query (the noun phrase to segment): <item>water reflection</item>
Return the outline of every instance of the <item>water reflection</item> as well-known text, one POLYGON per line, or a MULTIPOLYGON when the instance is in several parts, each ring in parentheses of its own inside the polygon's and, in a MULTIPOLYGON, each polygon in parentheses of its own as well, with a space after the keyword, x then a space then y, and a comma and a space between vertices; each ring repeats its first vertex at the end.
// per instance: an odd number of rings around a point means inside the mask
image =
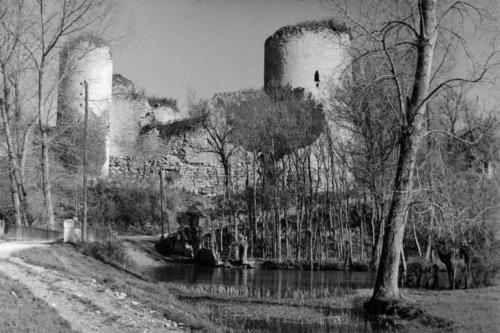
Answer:
POLYGON ((313 293, 324 293, 333 296, 339 296, 348 293, 354 289, 373 287, 375 276, 374 272, 320 271, 280 270, 258 269, 238 269, 216 268, 186 264, 174 264, 168 266, 150 269, 147 273, 155 279, 161 281, 180 283, 186 285, 221 285, 247 289, 251 295, 257 293, 279 298, 288 296, 292 293, 297 291, 313 293))
MULTIPOLYGON (((360 310, 347 310, 347 309, 331 311, 325 313, 318 309, 316 314, 311 314, 315 309, 306 308, 292 309, 291 312, 303 311, 306 315, 300 313, 294 314, 295 318, 286 315, 278 317, 274 316, 273 310, 269 310, 268 313, 260 316, 244 315, 236 313, 239 310, 234 311, 234 305, 209 304, 211 311, 209 318, 214 322, 232 328, 232 332, 275 332, 298 333, 309 333, 352 332, 361 333, 382 332, 373 328, 371 323, 360 310)), ((248 312, 252 313, 251 309, 247 308, 248 312)))

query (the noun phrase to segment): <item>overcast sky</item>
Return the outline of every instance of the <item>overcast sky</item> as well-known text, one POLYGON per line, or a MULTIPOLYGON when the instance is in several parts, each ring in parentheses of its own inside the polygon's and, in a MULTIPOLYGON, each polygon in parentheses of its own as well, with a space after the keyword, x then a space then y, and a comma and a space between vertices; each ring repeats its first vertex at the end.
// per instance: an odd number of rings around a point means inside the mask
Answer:
MULTIPOLYGON (((146 89, 147 93, 167 97, 174 97, 182 104, 186 97, 188 88, 195 91, 198 97, 207 98, 218 92, 234 91, 246 88, 260 88, 263 84, 264 40, 282 26, 308 20, 330 17, 334 14, 332 10, 321 4, 321 0, 119 0, 121 8, 118 18, 117 31, 126 37, 118 41, 114 48, 114 71, 131 79, 138 87, 146 89)), ((487 87, 482 90, 488 100, 500 103, 500 87, 487 87)))

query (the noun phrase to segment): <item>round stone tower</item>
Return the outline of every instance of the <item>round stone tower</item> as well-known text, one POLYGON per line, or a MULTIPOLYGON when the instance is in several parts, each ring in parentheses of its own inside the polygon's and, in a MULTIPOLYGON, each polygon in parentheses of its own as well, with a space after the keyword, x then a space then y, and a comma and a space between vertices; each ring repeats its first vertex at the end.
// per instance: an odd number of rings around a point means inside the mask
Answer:
MULTIPOLYGON (((107 128, 109 128, 109 114, 112 103, 112 91, 113 63, 112 56, 109 44, 101 38, 90 35, 85 35, 69 42, 60 53, 60 78, 57 113, 57 125, 65 124, 69 120, 73 120, 77 117, 83 117, 85 111, 84 106, 84 89, 83 82, 86 81, 88 85, 89 112, 96 116, 96 118, 105 123, 107 128)), ((102 175, 107 175, 109 168, 109 135, 107 133, 105 143, 106 158, 102 170, 102 175)))
POLYGON ((331 20, 309 22, 292 26, 283 27, 265 41, 265 53, 264 86, 266 91, 279 86, 283 87, 288 85, 293 88, 302 87, 328 110, 335 87, 339 84, 344 73, 350 62, 349 48, 350 44, 350 36, 346 27, 336 24, 331 20))

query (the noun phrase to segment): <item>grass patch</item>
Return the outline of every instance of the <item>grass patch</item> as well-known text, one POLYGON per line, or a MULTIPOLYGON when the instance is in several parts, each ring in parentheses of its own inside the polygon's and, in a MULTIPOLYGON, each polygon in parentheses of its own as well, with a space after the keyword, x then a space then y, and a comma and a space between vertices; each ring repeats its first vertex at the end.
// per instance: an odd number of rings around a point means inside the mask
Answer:
POLYGON ((70 324, 59 315, 56 311, 43 301, 34 297, 28 289, 15 281, 0 274, 0 331, 5 333, 24 332, 74 332, 71 328, 70 324))
POLYGON ((356 292, 352 289, 347 287, 329 288, 314 288, 310 290, 292 289, 289 288, 281 291, 277 291, 270 288, 254 288, 247 286, 237 286, 225 285, 203 284, 199 283, 194 285, 173 284, 169 284, 171 289, 176 291, 181 296, 189 295, 190 296, 214 296, 234 298, 243 298, 255 300, 280 300, 297 302, 316 301, 327 299, 331 300, 348 298, 356 292))
MULTIPOLYGON (((71 273, 75 278, 82 277, 95 279, 105 287, 115 291, 123 292, 146 307, 163 315, 167 318, 199 331, 213 332, 222 331, 232 331, 225 326, 239 327, 257 325, 268 325, 261 327, 273 328, 275 324, 288 325, 302 318, 307 322, 318 323, 325 319, 332 325, 347 323, 352 319, 364 322, 360 314, 363 303, 369 299, 371 293, 370 289, 356 290, 351 294, 340 297, 325 293, 320 289, 299 293, 289 292, 277 297, 270 292, 259 293, 247 287, 215 286, 207 284, 189 286, 175 283, 158 283, 146 281, 104 264, 75 250, 74 246, 63 244, 56 244, 44 249, 28 249, 18 254, 28 262, 71 273), (268 321, 263 323, 262 318, 268 321)), ((395 317, 380 317, 380 322, 368 324, 375 330, 377 324, 391 326, 391 332, 440 332, 453 330, 453 332, 495 332, 500 326, 500 317, 498 313, 500 306, 500 286, 470 290, 436 291, 403 289, 406 302, 395 305, 394 310, 398 317, 396 321, 392 321, 395 317)), ((275 329, 283 331, 283 325, 275 329)))
POLYGON ((78 244, 78 249, 85 255, 90 256, 98 260, 103 261, 110 261, 121 264, 125 263, 126 259, 126 254, 125 250, 121 241, 107 241, 102 243, 98 242, 78 244))
POLYGON ((49 247, 23 250, 16 255, 31 264, 41 266, 71 274, 76 278, 93 279, 113 291, 123 292, 129 297, 137 301, 150 310, 158 312, 168 319, 176 322, 198 332, 213 332, 222 330, 207 318, 196 312, 192 305, 180 301, 170 290, 167 284, 147 281, 131 275, 97 260, 78 251, 73 245, 63 244, 54 244, 49 247))

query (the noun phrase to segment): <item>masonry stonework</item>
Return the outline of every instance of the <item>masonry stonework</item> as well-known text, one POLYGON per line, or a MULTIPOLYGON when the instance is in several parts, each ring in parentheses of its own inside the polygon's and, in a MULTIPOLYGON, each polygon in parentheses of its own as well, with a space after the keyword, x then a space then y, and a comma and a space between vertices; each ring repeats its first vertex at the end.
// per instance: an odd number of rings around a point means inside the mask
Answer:
POLYGON ((350 61, 349 49, 350 37, 348 33, 339 31, 329 27, 321 26, 294 26, 290 27, 283 27, 265 41, 264 86, 267 92, 271 88, 279 86, 283 87, 288 85, 294 88, 301 87, 311 94, 318 102, 323 104, 326 110, 331 102, 332 94, 339 85, 350 61))
MULTIPOLYGON (((66 112, 83 113, 82 80, 89 82, 90 111, 103 118, 109 123, 110 132, 107 144, 107 162, 104 168, 113 176, 127 177, 139 180, 152 177, 155 169, 161 167, 171 180, 173 187, 205 195, 215 195, 223 193, 224 172, 216 154, 210 152, 209 135, 200 123, 172 135, 165 135, 165 127, 181 127, 193 120, 190 116, 167 107, 151 106, 146 96, 138 91, 132 82, 121 75, 112 73, 112 60, 109 47, 104 42, 82 38, 69 44, 61 54, 61 80, 58 109, 58 120, 66 112), (161 156, 149 156, 146 150, 151 145, 161 145, 161 156)), ((273 87, 286 86, 305 88, 328 111, 335 89, 340 83, 349 61, 349 35, 345 32, 323 26, 299 26, 281 28, 265 41, 265 57, 264 86, 267 91, 273 87)), ((232 159, 232 178, 235 189, 244 187, 248 174, 243 161, 249 157, 242 151, 232 159)), ((225 103, 236 102, 249 97, 243 92, 218 94, 208 103, 208 111, 212 112, 225 103)))
MULTIPOLYGON (((209 135, 202 125, 193 118, 181 113, 150 106, 144 96, 137 92, 131 81, 123 77, 115 75, 113 94, 113 105, 111 117, 111 155, 110 176, 126 177, 139 181, 156 175, 153 170, 162 169, 171 181, 171 187, 203 195, 218 195, 224 192, 224 171, 215 153, 211 152, 212 148, 208 143, 209 135), (148 146, 161 144, 161 156, 152 156, 143 158, 148 146), (166 134, 165 127, 178 128, 185 128, 173 134, 166 134)), ((235 189, 242 189, 246 180, 246 172, 243 161, 245 152, 239 152, 232 157, 232 173, 233 185, 235 189)), ((217 107, 246 98, 246 94, 242 92, 217 94, 207 105, 209 112, 214 112, 217 107)))
MULTIPOLYGON (((336 102, 335 94, 342 85, 343 80, 351 78, 350 71, 351 60, 350 49, 350 35, 346 27, 340 26, 331 21, 320 21, 283 27, 278 30, 265 41, 264 80, 264 89, 270 94, 274 88, 283 87, 304 88, 305 92, 309 93, 316 102, 322 105, 325 113, 326 131, 317 138, 317 143, 329 136, 334 145, 341 150, 344 145, 349 142, 349 135, 345 126, 339 123, 335 116, 334 106, 336 102)), ((313 170, 317 170, 320 166, 316 156, 311 154, 311 165, 313 170)))
MULTIPOLYGON (((60 54, 60 81, 58 99, 57 124, 62 124, 68 115, 78 115, 83 116, 84 112, 84 91, 83 82, 87 81, 88 87, 89 111, 104 121, 109 125, 109 114, 112 101, 112 89, 113 61, 109 45, 101 39, 90 36, 84 36, 69 42, 60 54)), ((109 168, 109 135, 106 139, 106 160, 103 166, 103 175, 107 175, 109 168)))

